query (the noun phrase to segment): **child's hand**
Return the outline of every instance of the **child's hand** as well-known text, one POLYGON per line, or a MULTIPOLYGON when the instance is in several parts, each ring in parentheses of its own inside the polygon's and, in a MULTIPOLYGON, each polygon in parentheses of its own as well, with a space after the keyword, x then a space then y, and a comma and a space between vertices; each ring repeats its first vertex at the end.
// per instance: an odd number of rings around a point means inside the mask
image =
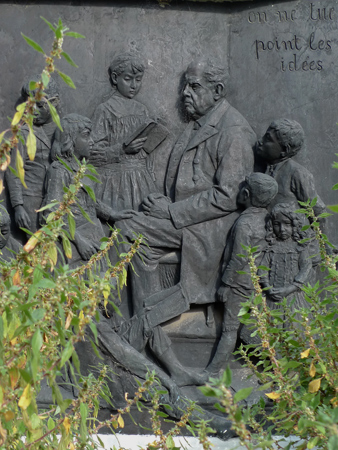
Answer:
POLYGON ((124 147, 124 152, 127 154, 136 154, 140 152, 143 147, 143 146, 147 139, 147 137, 143 137, 145 138, 140 138, 136 139, 129 144, 128 146, 124 147))
POLYGON ((17 205, 15 208, 15 221, 16 225, 20 228, 25 228, 30 229, 31 223, 31 221, 26 211, 22 205, 17 205))
POLYGON ((87 158, 89 163, 95 165, 93 166, 99 167, 107 164, 107 162, 108 162, 106 149, 94 148, 93 148, 90 153, 89 157, 87 158))
POLYGON ((217 300, 225 304, 227 303, 230 292, 231 294, 231 289, 229 286, 223 285, 218 289, 217 294, 217 300))

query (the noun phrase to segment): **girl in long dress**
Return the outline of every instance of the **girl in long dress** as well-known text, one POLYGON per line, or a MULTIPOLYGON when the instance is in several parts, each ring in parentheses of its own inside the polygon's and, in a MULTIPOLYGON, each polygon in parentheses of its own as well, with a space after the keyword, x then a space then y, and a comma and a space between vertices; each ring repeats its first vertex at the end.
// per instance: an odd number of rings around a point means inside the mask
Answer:
MULTIPOLYGON (((305 225, 303 216, 294 212, 293 206, 289 204, 281 203, 275 206, 271 213, 271 220, 268 226, 267 240, 270 241, 270 245, 265 252, 261 264, 271 269, 267 272, 258 271, 261 278, 261 284, 263 288, 271 287, 267 292, 267 303, 270 309, 278 309, 281 307, 280 302, 286 297, 292 313, 296 310, 309 307, 301 290, 302 286, 309 282, 313 273, 312 266, 312 260, 309 253, 309 242, 302 244, 298 242, 306 237, 302 231, 302 227, 305 225), (295 299, 293 303, 290 302, 295 299)), ((296 313, 296 319, 301 319, 300 315, 296 313)), ((284 322, 284 328, 288 328, 288 324, 284 322)))
POLYGON ((91 159, 94 165, 98 166, 102 182, 98 194, 100 200, 117 210, 131 209, 140 210, 143 199, 150 194, 158 191, 154 182, 154 175, 149 156, 144 150, 143 146, 147 138, 134 139, 129 145, 124 145, 138 129, 149 122, 149 114, 147 108, 141 103, 133 99, 140 90, 145 69, 143 63, 137 56, 127 53, 116 57, 110 66, 108 71, 113 88, 113 94, 106 102, 99 105, 96 110, 93 119, 93 130, 92 135, 94 142, 94 149, 91 159))

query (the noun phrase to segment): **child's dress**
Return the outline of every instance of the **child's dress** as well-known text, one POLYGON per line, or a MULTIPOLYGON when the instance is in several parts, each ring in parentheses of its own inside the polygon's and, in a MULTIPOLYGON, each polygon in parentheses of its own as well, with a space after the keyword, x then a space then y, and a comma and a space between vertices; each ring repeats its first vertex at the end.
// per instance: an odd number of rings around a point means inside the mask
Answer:
POLYGON ((98 198, 116 210, 132 209, 139 210, 144 199, 150 194, 158 191, 154 182, 154 173, 147 153, 143 150, 136 154, 125 154, 123 148, 125 141, 143 125, 149 120, 147 108, 140 102, 120 96, 115 92, 108 101, 98 106, 94 114, 92 136, 95 144, 102 148, 108 148, 111 155, 110 161, 103 167, 98 168, 102 184, 98 188, 98 198))
MULTIPOLYGON (((262 260, 261 265, 271 268, 268 272, 259 270, 258 273, 261 277, 261 286, 266 287, 283 288, 292 285, 297 286, 299 289, 287 297, 289 304, 294 297, 295 300, 291 307, 292 313, 297 309, 304 308, 308 308, 308 304, 304 298, 304 294, 300 289, 304 285, 310 280, 312 273, 312 262, 309 256, 308 245, 302 246, 292 239, 285 241, 277 241, 269 246, 266 250, 262 260)), ((281 304, 270 299, 267 291, 267 305, 272 309, 281 309, 281 304)), ((297 314, 296 318, 300 320, 301 316, 297 314)), ((284 328, 287 328, 287 324, 284 324, 284 328)))

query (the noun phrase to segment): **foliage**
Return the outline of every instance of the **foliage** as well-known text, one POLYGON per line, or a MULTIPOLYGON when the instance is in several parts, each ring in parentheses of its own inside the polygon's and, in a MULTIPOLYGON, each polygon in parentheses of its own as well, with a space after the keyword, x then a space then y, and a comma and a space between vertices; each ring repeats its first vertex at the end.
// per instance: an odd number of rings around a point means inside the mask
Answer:
MULTIPOLYGON (((112 268, 108 256, 109 249, 119 242, 118 230, 112 230, 111 237, 101 239, 101 249, 85 264, 72 271, 64 261, 63 253, 70 259, 73 251, 70 242, 74 238, 75 224, 71 206, 76 203, 78 190, 85 187, 89 196, 93 196, 91 187, 86 185, 86 179, 95 180, 97 174, 94 167, 84 161, 80 163, 71 185, 64 188, 63 200, 44 206, 40 211, 51 211, 46 219, 45 225, 33 234, 25 230, 31 236, 21 251, 10 261, 0 261, 0 449, 55 449, 59 450, 94 449, 103 447, 102 441, 97 443, 94 439, 102 428, 110 428, 111 432, 124 427, 124 415, 129 414, 134 406, 141 410, 146 409, 151 418, 152 430, 157 439, 146 448, 153 449, 175 450, 174 437, 186 426, 200 433, 204 448, 209 448, 206 432, 212 431, 203 420, 199 426, 188 425, 192 412, 197 408, 193 403, 188 404, 180 419, 166 435, 161 429, 161 421, 169 416, 161 410, 162 395, 168 393, 156 387, 159 383, 153 372, 138 389, 130 400, 125 393, 126 406, 104 422, 98 419, 100 396, 111 405, 111 395, 106 383, 109 373, 108 368, 102 364, 99 375, 80 376, 79 360, 76 350, 76 342, 89 337, 86 331, 89 327, 94 338, 93 351, 97 353, 97 334, 96 323, 99 319, 98 306, 106 307, 108 302, 118 315, 119 311, 113 300, 114 289, 118 294, 126 282, 126 268, 142 242, 142 236, 136 236, 128 252, 120 255, 120 261, 112 268), (50 387, 53 399, 50 409, 38 411, 37 398, 43 383, 50 387), (75 399, 64 398, 57 381, 61 377, 78 393, 75 399), (104 258, 109 268, 104 274, 100 272, 100 262, 104 258), (147 408, 140 402, 144 399, 151 403, 147 408)), ((0 134, 0 170, 5 171, 9 166, 13 149, 17 149, 19 141, 26 144, 29 160, 34 160, 36 149, 33 121, 37 102, 46 101, 55 124, 61 129, 60 119, 54 106, 46 99, 44 91, 48 85, 52 73, 56 71, 68 86, 76 88, 71 78, 55 68, 55 60, 64 57, 69 64, 76 66, 71 57, 62 50, 64 37, 84 38, 77 33, 68 31, 60 19, 55 26, 42 17, 55 36, 51 51, 48 56, 39 44, 23 35, 26 42, 45 57, 46 65, 39 81, 31 81, 30 86, 31 94, 27 101, 19 105, 11 123, 11 127, 0 134), (25 143, 21 131, 24 126, 28 126, 29 132, 25 143)), ((10 167, 25 186, 24 162, 18 151, 16 170, 10 167)), ((65 161, 59 161, 73 174, 65 161)), ((78 205, 84 216, 90 220, 85 211, 78 205)))
POLYGON ((220 402, 216 407, 230 415, 234 429, 247 449, 268 449, 281 448, 302 450, 315 448, 333 450, 338 449, 338 342, 337 337, 338 315, 338 272, 336 268, 337 257, 330 255, 327 250, 331 245, 319 226, 319 221, 330 214, 325 213, 318 217, 314 215, 313 208, 317 202, 315 198, 312 202, 301 203, 302 209, 296 211, 307 215, 318 241, 322 260, 321 267, 326 276, 322 284, 318 281, 314 286, 307 285, 303 290, 308 307, 294 311, 287 300, 283 300, 280 309, 270 310, 259 281, 258 269, 267 270, 263 267, 256 268, 257 248, 245 248, 250 262, 250 269, 255 291, 250 300, 243 304, 240 313, 241 321, 253 330, 252 336, 258 335, 261 342, 259 346, 242 345, 238 352, 255 374, 261 384, 262 397, 260 402, 251 407, 241 406, 238 402, 249 394, 243 390, 239 391, 233 399, 229 390, 231 376, 227 370, 221 380, 211 380, 211 385, 204 388, 205 392, 219 397, 220 402), (285 437, 292 437, 296 440, 285 447, 280 446, 285 437), (273 435, 283 436, 279 443, 274 441, 273 435))

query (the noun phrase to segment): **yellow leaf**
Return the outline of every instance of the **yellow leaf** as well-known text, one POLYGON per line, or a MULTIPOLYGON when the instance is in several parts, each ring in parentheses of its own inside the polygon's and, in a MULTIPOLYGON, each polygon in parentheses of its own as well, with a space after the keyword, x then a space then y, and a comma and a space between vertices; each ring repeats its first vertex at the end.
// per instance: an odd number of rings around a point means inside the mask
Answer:
POLYGON ((79 319, 82 320, 84 319, 84 314, 82 310, 81 310, 79 314, 79 319))
POLYGON ((2 193, 3 189, 3 179, 0 179, 0 195, 2 193))
POLYGON ((309 383, 308 390, 309 393, 315 393, 320 389, 321 381, 322 378, 321 378, 313 380, 309 383))
POLYGON ((13 277, 13 285, 17 285, 16 286, 20 285, 20 280, 21 282, 20 276, 20 272, 21 271, 17 270, 13 277))
POLYGON ((25 173, 23 159, 20 152, 17 149, 16 162, 16 168, 18 175, 19 178, 24 187, 27 189, 27 187, 25 181, 24 182, 25 173))
POLYGON ((66 331, 69 327, 73 316, 73 313, 71 312, 69 312, 66 319, 65 327, 66 331))
POLYGON ((75 447, 73 443, 70 443, 69 446, 69 450, 75 450, 75 447))
POLYGON ((301 353, 301 359, 307 358, 309 355, 311 349, 310 348, 301 353))
POLYGON ((6 132, 6 130, 1 133, 0 134, 0 145, 6 132))
MULTIPOLYGON (((17 125, 20 121, 24 112, 24 109, 26 108, 20 108, 18 107, 16 112, 12 120, 11 125, 13 126, 17 125)), ((25 104, 22 105, 25 107, 25 104)), ((20 104, 19 106, 21 106, 20 104)))
POLYGON ((12 389, 14 389, 18 381, 19 377, 19 371, 15 368, 13 368, 9 370, 9 374, 11 386, 12 389))
POLYGON ((71 425, 70 421, 68 417, 65 417, 64 422, 63 420, 63 425, 66 431, 67 436, 68 435, 70 430, 71 425))
POLYGON ((27 152, 29 158, 32 162, 34 160, 36 152, 36 138, 33 131, 31 127, 29 129, 29 133, 26 140, 27 152))
POLYGON ((120 428, 124 428, 124 421, 121 415, 119 415, 117 420, 118 422, 118 424, 120 428))
POLYGON ((39 229, 35 234, 31 236, 27 243, 23 246, 24 251, 29 252, 33 250, 39 242, 40 241, 39 238, 41 234, 41 232, 39 229))
POLYGON ((2 162, 0 164, 0 169, 1 171, 5 171, 10 163, 11 159, 9 154, 5 154, 7 155, 3 155, 1 159, 2 162), (6 158, 6 160, 3 159, 6 158))
POLYGON ((6 422, 10 421, 11 420, 15 417, 15 415, 13 411, 6 411, 4 414, 4 418, 6 422))
POLYGON ((110 294, 110 287, 107 283, 107 285, 105 285, 103 289, 103 293, 104 299, 106 299, 107 300, 110 294))
POLYGON ((268 396, 267 397, 273 400, 279 399, 281 397, 281 393, 273 392, 269 393, 264 395, 268 396))
POLYGON ((48 252, 47 253, 54 267, 57 263, 57 258, 58 258, 56 245, 54 243, 52 246, 48 248, 48 252))
POLYGON ((30 404, 32 399, 31 392, 31 385, 29 384, 27 384, 19 400, 19 402, 18 404, 21 409, 26 410, 30 404))
POLYGON ((3 400, 3 390, 1 386, 0 387, 0 406, 2 406, 3 400))
POLYGON ((309 375, 313 378, 314 377, 316 373, 316 369, 312 361, 310 367, 309 371, 309 375))
POLYGON ((0 443, 1 447, 5 442, 7 437, 7 431, 2 427, 1 420, 0 422, 0 443))

